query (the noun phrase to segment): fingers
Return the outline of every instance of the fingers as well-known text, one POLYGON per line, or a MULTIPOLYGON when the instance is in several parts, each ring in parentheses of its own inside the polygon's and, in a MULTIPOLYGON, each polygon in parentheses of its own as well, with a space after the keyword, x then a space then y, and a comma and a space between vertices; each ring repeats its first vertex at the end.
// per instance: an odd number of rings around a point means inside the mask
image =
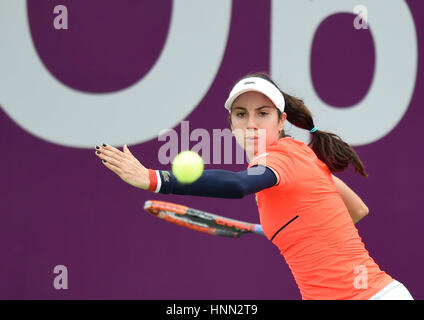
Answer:
POLYGON ((123 161, 121 160, 128 159, 128 155, 118 149, 113 147, 109 145, 103 144, 103 146, 96 146, 96 155, 97 155, 102 159, 109 160, 113 159, 115 160, 114 165, 118 165, 116 164, 123 161))
POLYGON ((125 156, 125 154, 123 152, 116 148, 110 145, 104 144, 103 145, 101 148, 101 150, 104 150, 119 157, 125 156))
POLYGON ((96 155, 98 155, 100 159, 110 160, 110 162, 113 158, 115 162, 120 162, 122 159, 123 158, 119 155, 111 151, 101 147, 97 150, 96 151, 96 155))
POLYGON ((114 165, 109 162, 102 160, 102 163, 108 168, 115 173, 120 176, 122 172, 121 172, 120 168, 114 165))
POLYGON ((118 160, 123 158, 127 158, 126 154, 118 149, 110 145, 104 144, 101 146, 100 147, 100 151, 105 153, 105 154, 118 160))
POLYGON ((109 148, 107 149, 108 146, 104 143, 102 148, 100 145, 95 147, 96 151, 95 154, 101 159, 103 164, 108 168, 117 174, 120 175, 122 172, 119 165, 120 163, 120 157, 109 148))
POLYGON ((103 152, 97 150, 96 152, 96 156, 101 159, 103 163, 107 162, 114 166, 119 168, 121 163, 120 159, 117 159, 107 155, 103 152))
POLYGON ((105 144, 102 145, 104 146, 96 146, 96 154, 99 158, 103 160, 103 162, 105 161, 119 168, 120 166, 120 162, 122 162, 123 158, 123 153, 118 150, 120 153, 116 152, 113 147, 105 144))

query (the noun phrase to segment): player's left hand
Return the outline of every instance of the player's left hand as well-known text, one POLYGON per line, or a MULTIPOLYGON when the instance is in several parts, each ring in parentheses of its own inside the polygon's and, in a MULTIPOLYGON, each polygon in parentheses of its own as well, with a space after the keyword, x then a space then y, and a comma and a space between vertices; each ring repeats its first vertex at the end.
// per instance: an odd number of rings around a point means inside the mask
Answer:
POLYGON ((115 173, 123 180, 132 186, 146 190, 148 189, 150 182, 148 169, 143 166, 133 155, 125 144, 122 151, 110 145, 103 144, 103 146, 95 146, 96 154, 102 161, 105 166, 115 173))

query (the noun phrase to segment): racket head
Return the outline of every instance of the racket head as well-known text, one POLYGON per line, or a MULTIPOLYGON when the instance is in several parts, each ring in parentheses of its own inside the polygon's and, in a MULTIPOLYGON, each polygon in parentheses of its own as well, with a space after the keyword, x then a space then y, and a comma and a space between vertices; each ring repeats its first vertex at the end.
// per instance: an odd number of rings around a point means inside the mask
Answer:
POLYGON ((236 220, 217 215, 185 206, 169 202, 156 200, 147 200, 144 205, 144 210, 153 215, 159 218, 187 228, 212 235, 226 237, 237 238, 247 233, 257 233, 257 225, 236 220))

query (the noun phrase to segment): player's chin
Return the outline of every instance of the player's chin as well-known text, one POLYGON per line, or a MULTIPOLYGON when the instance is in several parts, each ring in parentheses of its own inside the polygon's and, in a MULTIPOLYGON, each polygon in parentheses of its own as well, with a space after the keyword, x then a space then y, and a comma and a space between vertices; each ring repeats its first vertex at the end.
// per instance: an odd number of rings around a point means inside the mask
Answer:
POLYGON ((259 138, 246 138, 245 140, 245 144, 246 148, 256 148, 256 149, 260 147, 264 144, 266 140, 259 138))
POLYGON ((259 142, 259 138, 258 137, 254 137, 250 138, 246 137, 244 139, 246 144, 257 144, 259 142))

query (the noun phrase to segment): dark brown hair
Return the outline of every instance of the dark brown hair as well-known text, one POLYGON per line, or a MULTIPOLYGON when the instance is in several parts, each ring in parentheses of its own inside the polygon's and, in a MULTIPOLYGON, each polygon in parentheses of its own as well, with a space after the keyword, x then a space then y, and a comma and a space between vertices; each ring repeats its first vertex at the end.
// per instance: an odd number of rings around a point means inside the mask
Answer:
MULTIPOLYGON (((312 138, 309 145, 315 153, 319 159, 327 165, 331 172, 338 172, 346 170, 351 162, 354 167, 355 171, 364 177, 368 177, 362 162, 357 154, 350 145, 345 142, 337 135, 333 133, 318 130, 312 133, 312 138)), ((284 111, 287 115, 287 120, 297 127, 310 131, 315 127, 311 113, 304 103, 302 99, 296 97, 283 92, 271 78, 268 73, 261 72, 259 73, 251 73, 241 78, 237 82, 245 78, 252 77, 258 77, 266 80, 273 84, 283 94, 285 101, 285 107, 284 111)), ((283 130, 279 137, 288 137, 283 130)), ((279 119, 283 114, 277 108, 279 119)), ((231 123, 231 114, 230 121, 231 123)))

